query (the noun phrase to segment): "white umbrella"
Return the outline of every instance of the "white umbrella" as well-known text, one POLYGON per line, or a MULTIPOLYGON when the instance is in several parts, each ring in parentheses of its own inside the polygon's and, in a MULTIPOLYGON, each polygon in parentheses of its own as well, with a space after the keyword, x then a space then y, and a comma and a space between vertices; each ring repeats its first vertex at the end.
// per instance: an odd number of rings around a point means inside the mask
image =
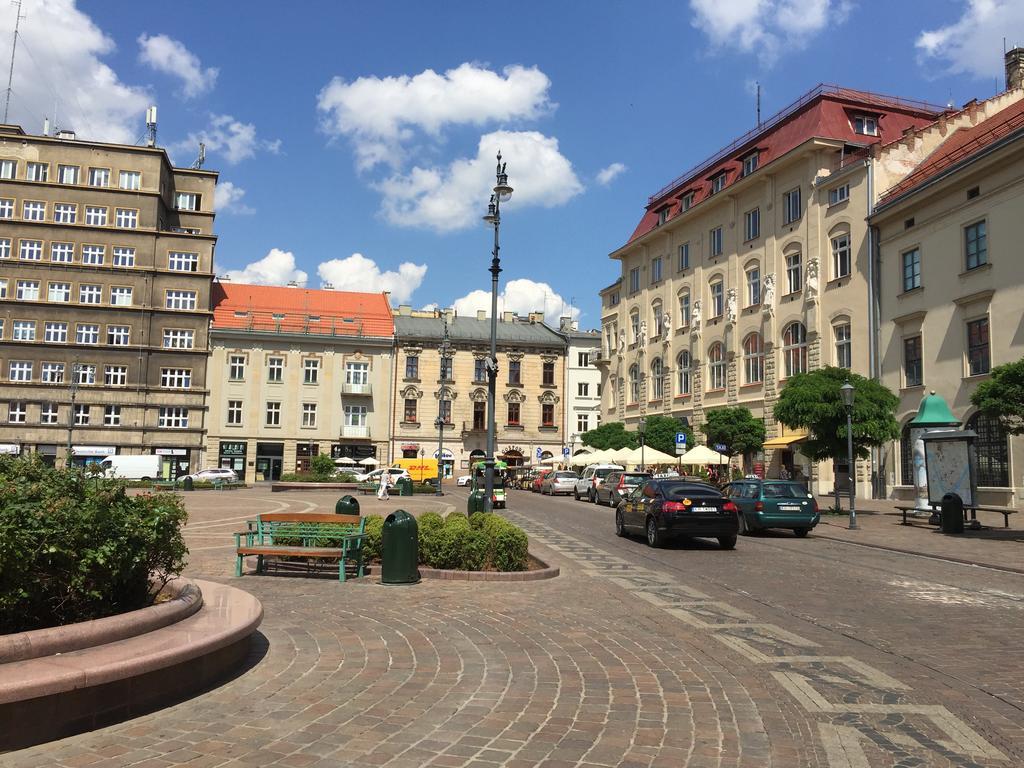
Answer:
POLYGON ((371 457, 367 457, 359 461, 358 463, 365 466, 376 466, 380 463, 375 458, 371 457))
POLYGON ((632 462, 632 454, 634 449, 624 448, 608 451, 602 461, 604 462, 620 464, 624 465, 632 462))
POLYGON ((546 466, 550 466, 562 461, 561 457, 552 456, 541 460, 539 463, 546 466))
POLYGON ((642 460, 646 465, 659 464, 675 464, 678 458, 651 447, 645 446, 642 453, 640 448, 632 450, 632 457, 633 461, 638 463, 642 460))
POLYGON ((346 456, 335 459, 334 462, 335 464, 348 465, 352 465, 356 464, 356 461, 350 457, 346 456))
POLYGON ((688 465, 727 464, 730 462, 728 457, 703 445, 697 445, 688 451, 678 459, 679 463, 688 465))

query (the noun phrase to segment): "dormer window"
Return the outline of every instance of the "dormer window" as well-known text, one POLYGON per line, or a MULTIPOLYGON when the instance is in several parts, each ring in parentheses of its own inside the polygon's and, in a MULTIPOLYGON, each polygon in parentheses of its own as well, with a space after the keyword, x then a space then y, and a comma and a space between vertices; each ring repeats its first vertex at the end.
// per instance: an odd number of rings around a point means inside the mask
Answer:
POLYGON ((689 210, 692 206, 695 198, 694 192, 687 192, 682 196, 681 201, 681 210, 684 211, 689 210))
POLYGON ((855 133, 863 135, 878 136, 877 125, 877 118, 872 116, 860 115, 855 115, 853 122, 855 133))
POLYGON ((755 152, 743 158, 742 165, 742 174, 744 177, 750 175, 757 169, 759 160, 759 152, 755 152))
POLYGON ((722 172, 713 177, 711 181, 712 185, 712 194, 715 194, 724 189, 726 182, 726 173, 722 172))
POLYGON ((669 213, 669 209, 665 208, 658 212, 658 226, 663 225, 667 221, 669 213))

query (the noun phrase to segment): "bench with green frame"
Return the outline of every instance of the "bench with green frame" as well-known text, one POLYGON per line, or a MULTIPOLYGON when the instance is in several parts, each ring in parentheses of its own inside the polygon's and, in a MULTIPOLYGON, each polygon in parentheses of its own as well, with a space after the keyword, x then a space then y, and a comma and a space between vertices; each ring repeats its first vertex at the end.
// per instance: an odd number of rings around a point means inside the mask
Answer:
MULTIPOLYGON (((1009 516, 1018 512, 1018 510, 1012 508, 976 505, 972 507, 964 507, 964 515, 965 521, 977 525, 977 511, 984 511, 999 514, 1004 517, 1004 528, 1009 528, 1009 516), (968 520, 968 513, 970 510, 970 520, 968 520)), ((902 516, 902 525, 908 525, 907 520, 907 516, 909 512, 925 511, 933 515, 937 513, 938 509, 921 509, 913 505, 895 505, 897 510, 901 512, 902 516)))
POLYGON ((356 489, 360 491, 364 495, 371 493, 376 493, 379 488, 379 483, 364 483, 366 482, 357 484, 356 489))
POLYGON ((260 515, 256 520, 247 522, 248 530, 234 534, 236 549, 236 576, 242 576, 244 557, 257 556, 257 573, 265 573, 266 558, 306 558, 308 564, 313 560, 338 560, 338 580, 346 581, 346 561, 354 561, 357 577, 364 576, 363 554, 365 539, 365 518, 353 515, 278 512, 260 515))

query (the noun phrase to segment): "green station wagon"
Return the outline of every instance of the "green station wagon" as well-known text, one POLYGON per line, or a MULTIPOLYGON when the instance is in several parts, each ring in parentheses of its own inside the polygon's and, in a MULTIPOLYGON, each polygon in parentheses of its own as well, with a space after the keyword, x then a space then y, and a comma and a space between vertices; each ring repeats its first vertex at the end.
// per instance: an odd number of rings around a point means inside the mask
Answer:
POLYGON ((739 509, 739 530, 741 534, 772 528, 792 529, 797 537, 806 536, 809 531, 817 525, 820 519, 818 504, 806 487, 801 483, 784 480, 745 479, 733 482, 726 486, 724 493, 739 509))

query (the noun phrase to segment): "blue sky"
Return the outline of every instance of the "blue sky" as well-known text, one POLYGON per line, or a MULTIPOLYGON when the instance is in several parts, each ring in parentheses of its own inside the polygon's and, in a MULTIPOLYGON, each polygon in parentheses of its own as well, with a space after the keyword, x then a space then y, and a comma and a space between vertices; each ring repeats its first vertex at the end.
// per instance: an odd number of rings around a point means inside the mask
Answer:
MULTIPOLYGON (((598 290, 618 276, 607 254, 626 242, 649 194, 755 124, 753 81, 761 82, 763 114, 769 115, 821 81, 946 104, 987 97, 1002 87, 1002 37, 1024 44, 1024 2, 1005 0, 935 0, 929 3, 826 0, 694 0, 667 4, 535 2, 509 4, 397 2, 204 2, 146 3, 25 0, 10 117, 38 133, 45 115, 89 138, 134 142, 143 136, 146 105, 159 108, 159 139, 180 165, 192 162, 200 139, 208 143, 206 167, 221 171, 217 271, 241 280, 285 283, 291 279, 355 290, 391 290, 397 303, 453 305, 466 312, 488 305, 490 232, 480 220, 493 179, 493 149, 501 145, 515 194, 503 212, 502 251, 507 309, 543 309, 553 319, 573 304, 585 328, 599 325, 598 290)), ((0 41, 10 41, 15 9, 0 8, 0 41)))

